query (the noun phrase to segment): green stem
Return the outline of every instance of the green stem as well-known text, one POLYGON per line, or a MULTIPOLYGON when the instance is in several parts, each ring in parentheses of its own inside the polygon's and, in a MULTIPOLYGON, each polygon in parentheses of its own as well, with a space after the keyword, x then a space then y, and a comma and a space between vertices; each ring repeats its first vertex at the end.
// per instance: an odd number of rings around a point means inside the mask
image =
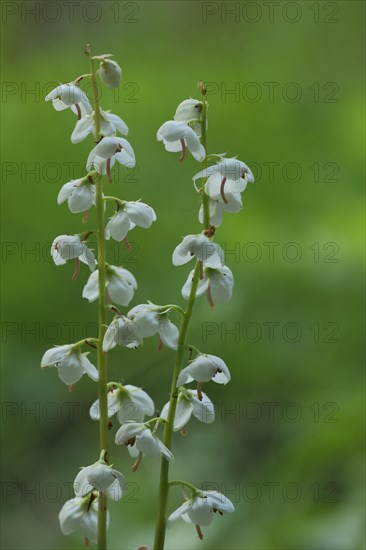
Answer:
MULTIPOLYGON (((99 291, 98 314, 99 335, 98 354, 98 370, 99 374, 98 389, 100 415, 99 428, 100 451, 104 457, 108 455, 108 416, 107 393, 107 357, 102 347, 103 340, 106 329, 107 318, 106 311, 106 253, 105 230, 105 221, 102 178, 100 174, 97 174, 95 182, 96 188, 96 206, 98 225, 98 283, 99 291)), ((98 512, 98 550, 106 550, 107 546, 107 499, 106 495, 100 493, 98 512)), ((100 139, 100 110, 96 77, 95 62, 89 51, 91 74, 91 78, 94 102, 94 120, 96 139, 97 143, 100 139)))
MULTIPOLYGON (((194 304, 200 275, 200 266, 198 260, 195 266, 191 290, 186 311, 183 317, 179 333, 178 346, 170 393, 169 410, 167 421, 164 427, 163 443, 169 449, 171 448, 172 436, 178 396, 177 387, 177 380, 183 365, 184 353, 185 345, 194 304)), ((166 515, 168 498, 169 482, 169 462, 163 456, 161 464, 159 492, 159 502, 158 515, 155 534, 154 550, 163 550, 164 546, 166 526, 166 515)))
POLYGON ((169 481, 169 486, 179 485, 180 486, 184 486, 188 488, 192 491, 193 494, 201 492, 196 488, 196 487, 191 484, 181 480, 173 480, 169 481))
MULTIPOLYGON (((195 266, 190 294, 189 296, 187 308, 183 315, 179 333, 176 359, 171 386, 168 417, 164 427, 163 442, 168 449, 171 449, 174 420, 177 404, 178 395, 177 388, 177 380, 183 365, 185 346, 190 322, 193 311, 200 274, 200 263, 197 261, 195 266)), ((161 463, 158 504, 158 512, 153 550, 163 550, 164 548, 167 517, 167 510, 169 487, 169 463, 163 456, 161 463)), ((208 229, 210 225, 209 212, 209 199, 204 190, 203 184, 202 197, 203 212, 204 214, 203 221, 204 229, 208 229)), ((203 96, 203 110, 201 128, 201 139, 202 145, 206 148, 206 136, 207 102, 203 96)), ((205 158, 202 169, 206 168, 205 158)))
MULTIPOLYGON (((205 191, 205 185, 207 178, 202 179, 202 195, 203 217, 203 223, 204 229, 209 229, 210 225, 209 198, 205 191)), ((206 150, 207 144, 207 123, 206 125, 207 117, 207 102, 204 95, 202 99, 203 103, 203 108, 201 126, 201 138, 202 144, 206 150)), ((207 150, 206 153, 206 157, 203 162, 202 166, 202 170, 207 169, 207 150)))

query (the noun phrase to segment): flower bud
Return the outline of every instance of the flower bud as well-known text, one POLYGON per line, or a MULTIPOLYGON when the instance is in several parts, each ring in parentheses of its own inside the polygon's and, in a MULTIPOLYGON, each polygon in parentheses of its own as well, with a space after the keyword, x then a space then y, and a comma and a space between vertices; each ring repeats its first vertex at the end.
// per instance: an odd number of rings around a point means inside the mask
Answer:
POLYGON ((108 87, 113 88, 117 88, 120 84, 122 76, 122 71, 119 65, 115 61, 108 59, 104 59, 101 63, 99 71, 99 75, 101 79, 108 87))

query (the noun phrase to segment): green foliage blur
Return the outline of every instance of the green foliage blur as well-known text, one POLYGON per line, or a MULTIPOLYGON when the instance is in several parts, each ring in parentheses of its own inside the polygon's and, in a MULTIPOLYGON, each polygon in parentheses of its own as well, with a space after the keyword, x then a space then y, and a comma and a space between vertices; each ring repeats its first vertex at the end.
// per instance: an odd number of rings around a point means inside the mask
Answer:
MULTIPOLYGON (((54 550, 82 548, 81 532, 65 538, 59 530, 58 511, 71 494, 71 484, 79 468, 98 459, 98 427, 88 419, 88 407, 96 396, 96 384, 84 377, 70 394, 53 369, 40 372, 40 358, 47 348, 94 335, 98 308, 80 297, 89 271, 84 266, 77 282, 71 280, 74 265, 55 267, 48 253, 53 237, 95 227, 95 212, 86 225, 55 199, 62 184, 83 174, 85 160, 93 144, 92 137, 76 146, 69 141, 76 117, 69 111, 57 112, 42 99, 55 84, 70 81, 89 70, 82 50, 89 41, 95 54, 113 53, 123 69, 123 85, 118 92, 101 88, 101 105, 122 117, 130 127, 129 139, 137 155, 137 170, 115 169, 115 183, 105 191, 132 201, 141 198, 156 209, 158 220, 149 231, 137 228, 131 234, 132 252, 110 242, 110 261, 132 270, 140 285, 131 306, 150 300, 158 304, 183 302, 180 291, 190 267, 173 268, 170 254, 183 235, 200 231, 197 215, 199 200, 190 179, 200 168, 189 154, 182 164, 154 138, 158 127, 172 117, 179 102, 198 95, 196 84, 200 78, 209 85, 208 151, 236 155, 252 167, 257 181, 244 192, 241 214, 227 215, 215 238, 227 251, 226 261, 235 275, 235 293, 231 303, 211 309, 203 296, 197 303, 188 341, 206 352, 221 356, 231 369, 232 381, 226 386, 208 385, 205 389, 216 405, 216 422, 206 426, 192 419, 186 437, 175 433, 172 477, 225 492, 237 508, 235 514, 215 518, 200 542, 194 528, 180 521, 167 531, 167 550, 262 550, 354 550, 364 548, 363 405, 362 345, 363 313, 363 164, 364 85, 362 80, 364 3, 356 1, 316 2, 206 2, 181 0, 124 2, 2 2, 2 267, 4 271, 2 300, 3 496, 2 549, 54 550)), ((113 447, 113 464, 125 474, 129 486, 123 503, 111 504, 110 549, 129 549, 152 545, 160 461, 146 458, 135 475, 126 449, 113 447)), ((168 397, 174 354, 168 350, 156 351, 157 342, 150 338, 139 351, 116 349, 109 356, 109 378, 144 387, 160 410, 168 397)), ((179 487, 170 491, 170 512, 183 501, 179 487)))

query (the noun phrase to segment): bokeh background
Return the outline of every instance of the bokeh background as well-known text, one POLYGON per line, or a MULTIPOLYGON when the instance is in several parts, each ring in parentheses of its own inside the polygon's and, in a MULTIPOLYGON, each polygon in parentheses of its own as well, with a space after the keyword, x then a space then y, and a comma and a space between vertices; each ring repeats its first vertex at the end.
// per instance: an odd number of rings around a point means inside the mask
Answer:
MULTIPOLYGON (((155 208, 159 219, 149 231, 135 229, 130 237, 134 249, 130 253, 118 244, 110 244, 110 261, 132 270, 140 285, 131 306, 146 301, 184 304, 179 292, 190 267, 173 268, 170 254, 183 235, 200 230, 197 218, 198 200, 190 179, 199 168, 189 154, 182 165, 155 140, 156 129, 173 115, 180 100, 197 96, 196 85, 199 78, 209 83, 209 151, 236 154, 253 168, 257 181, 245 191, 241 214, 227 215, 216 239, 227 251, 227 263, 236 275, 233 301, 211 310, 203 297, 197 303, 188 341, 206 352, 222 356, 232 371, 232 382, 224 387, 211 384, 205 389, 216 404, 217 422, 208 426, 192 420, 186 437, 175 434, 172 477, 224 491, 235 504, 236 514, 216 518, 200 543, 194 529, 180 521, 167 532, 167 549, 258 550, 363 549, 363 464, 364 386, 362 370, 363 298, 363 142, 364 94, 363 74, 364 2, 204 2, 196 1, 72 2, 2 2, 2 206, 3 330, 2 391, 3 396, 2 545, 3 549, 75 549, 83 546, 81 532, 66 538, 60 533, 57 515, 64 501, 71 497, 71 484, 80 465, 88 465, 98 457, 97 425, 88 420, 87 411, 96 394, 96 385, 85 377, 70 395, 53 370, 40 371, 40 358, 48 347, 95 335, 97 307, 80 298, 88 273, 85 267, 76 283, 71 281, 73 266, 55 267, 49 257, 49 245, 56 235, 96 226, 93 212, 87 226, 64 205, 58 207, 55 200, 62 184, 82 175, 92 139, 73 146, 69 139, 76 119, 70 111, 58 113, 42 100, 53 85, 71 80, 88 70, 83 48, 90 41, 94 53, 112 53, 124 69, 123 84, 118 93, 102 88, 101 103, 127 121, 138 161, 134 172, 119 168, 110 191, 131 201, 140 198, 155 208)), ((113 449, 113 464, 125 473, 129 486, 123 503, 111 505, 110 549, 130 549, 152 544, 156 506, 159 460, 145 460, 136 474, 130 472, 131 460, 125 448, 113 449)), ((118 348, 109 355, 109 378, 144 387, 159 408, 167 401, 174 355, 168 350, 156 351, 156 341, 150 338, 138 352, 118 348)), ((177 487, 171 493, 169 511, 178 506, 182 497, 177 487)))

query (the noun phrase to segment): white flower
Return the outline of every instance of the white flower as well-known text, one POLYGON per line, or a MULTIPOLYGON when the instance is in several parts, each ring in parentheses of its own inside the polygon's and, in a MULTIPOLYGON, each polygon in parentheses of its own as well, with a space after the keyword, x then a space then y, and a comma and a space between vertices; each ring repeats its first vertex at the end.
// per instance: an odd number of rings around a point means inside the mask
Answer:
MULTIPOLYGON (((100 134, 103 136, 115 136, 118 132, 122 135, 128 135, 128 128, 124 121, 118 116, 107 111, 100 109, 100 134)), ((90 114, 87 114, 78 120, 71 136, 72 143, 78 143, 82 141, 92 132, 96 139, 95 129, 94 112, 90 114)))
POLYGON ((72 82, 73 83, 62 84, 55 88, 45 97, 45 101, 49 101, 52 100, 53 105, 56 110, 60 111, 71 107, 75 113, 76 110, 79 120, 84 113, 91 113, 92 109, 89 101, 85 93, 81 90, 79 86, 72 82))
POLYGON ((82 468, 75 478, 73 486, 76 497, 85 497, 86 495, 94 490, 105 493, 114 501, 119 501, 122 497, 124 485, 124 478, 121 473, 104 463, 99 461, 92 465, 82 468))
MULTIPOLYGON (((66 502, 63 506, 59 514, 59 518, 61 530, 64 535, 69 535, 80 529, 88 540, 96 544, 98 537, 98 499, 93 496, 84 498, 82 497, 76 497, 66 502), (91 498, 92 500, 90 505, 91 498)), ((107 528, 109 524, 109 514, 107 511, 107 528)))
MULTIPOLYGON (((179 431, 184 428, 191 418, 192 414, 200 421, 206 423, 212 423, 215 418, 214 406, 212 402, 205 393, 202 392, 200 396, 203 399, 199 399, 197 390, 183 389, 182 387, 179 392, 177 405, 175 413, 174 424, 174 431, 179 431)), ((169 409, 169 402, 163 406, 160 417, 167 421, 169 409)))
POLYGON ((103 175, 107 175, 109 181, 112 181, 110 171, 116 160, 121 164, 132 169, 135 165, 135 155, 132 147, 126 139, 119 137, 104 137, 91 151, 88 157, 86 165, 87 170, 90 170, 93 166, 97 172, 103 175))
MULTIPOLYGON (((215 269, 209 268, 204 268, 203 275, 203 279, 199 281, 196 296, 200 296, 204 293, 207 292, 208 301, 213 308, 215 303, 225 303, 231 300, 234 283, 233 275, 230 269, 226 266, 223 266, 215 269)), ((190 294, 192 283, 194 270, 192 270, 189 275, 182 289, 182 295, 187 301, 190 294)))
MULTIPOLYGON (((101 62, 100 68, 98 72, 101 79, 108 87, 113 88, 117 88, 120 84, 122 77, 122 71, 120 67, 117 62, 110 59, 104 58, 101 62)), ((96 59, 99 59, 103 56, 96 56, 96 59)))
POLYGON ((205 185, 205 193, 213 200, 215 200, 222 204, 224 210, 235 213, 239 212, 242 207, 241 192, 245 190, 246 182, 242 177, 238 182, 222 178, 220 174, 215 174, 209 177, 205 185))
POLYGON ((117 211, 109 221, 106 227, 106 240, 111 237, 117 241, 122 241, 126 236, 129 230, 130 230, 137 226, 145 228, 149 228, 156 219, 156 215, 154 210, 146 204, 138 201, 122 201, 117 211))
POLYGON ((203 105, 203 101, 197 100, 191 98, 186 100, 185 100, 178 105, 174 118, 175 121, 185 122, 187 123, 194 120, 200 120, 202 117, 203 105))
POLYGON ((157 133, 157 141, 163 141, 166 150, 170 152, 177 152, 181 151, 181 155, 180 160, 183 161, 185 157, 185 154, 187 146, 193 156, 197 161, 201 162, 205 159, 206 153, 204 148, 194 130, 189 125, 184 122, 174 121, 167 121, 159 129, 157 133))
POLYGON ((171 349, 177 349, 179 330, 168 318, 169 309, 150 303, 137 305, 128 312, 127 317, 123 315, 116 316, 106 331, 103 342, 103 350, 107 352, 118 344, 125 347, 135 349, 143 344, 143 338, 150 337, 158 333, 162 343, 171 349))
POLYGON ((72 344, 67 345, 63 345, 52 348, 46 351, 43 356, 41 362, 41 368, 56 367, 60 378, 65 384, 71 386, 80 380, 80 379, 85 373, 94 381, 98 381, 98 372, 94 365, 87 359, 86 354, 82 354, 79 347, 72 344))
POLYGON ((176 350, 178 346, 179 329, 168 318, 168 310, 154 304, 150 303, 137 305, 128 312, 128 318, 132 320, 137 328, 139 335, 143 338, 150 337, 158 334, 163 344, 172 349, 176 350))
POLYGON ((206 354, 199 354, 189 365, 180 372, 177 382, 177 386, 183 385, 195 380, 200 383, 208 382, 212 380, 217 383, 221 384, 225 384, 230 381, 231 378, 229 370, 224 361, 220 358, 214 355, 206 354))
POLYGON ((69 208, 72 213, 79 213, 87 211, 95 202, 95 186, 92 182, 92 178, 87 177, 73 180, 63 185, 58 195, 57 200, 59 205, 67 200, 69 208))
MULTIPOLYGON (((225 159, 214 165, 212 165, 196 174, 193 178, 194 183, 198 179, 209 177, 204 189, 211 199, 219 200, 228 205, 237 201, 231 197, 227 197, 227 194, 231 195, 243 192, 248 182, 254 182, 254 178, 253 174, 247 165, 243 162, 235 158, 225 159)), ((239 210, 229 210, 234 212, 239 210)), ((242 206, 240 203, 239 211, 242 206)))
POLYGON ((118 345, 131 349, 135 349, 142 345, 143 341, 139 328, 134 321, 123 315, 118 315, 110 324, 104 336, 103 343, 103 351, 106 352, 118 345))
POLYGON ((51 254, 56 265, 64 265, 67 260, 75 259, 77 262, 76 276, 78 272, 79 260, 88 265, 91 271, 94 271, 96 266, 96 260, 93 253, 85 244, 78 235, 60 235, 54 239, 51 248, 51 254))
POLYGON ((234 507, 231 501, 222 494, 216 491, 197 491, 198 492, 192 494, 190 498, 184 502, 181 506, 170 515, 167 521, 168 528, 173 522, 180 518, 187 522, 187 523, 195 525, 199 538, 202 539, 203 535, 200 526, 209 526, 217 512, 221 515, 224 513, 230 513, 234 512, 234 507))
POLYGON ((174 120, 183 122, 190 123, 190 125, 198 136, 201 136, 201 122, 203 110, 203 103, 202 101, 190 98, 181 102, 177 108, 176 112, 174 116, 174 120))
POLYGON ((172 454, 168 448, 157 438, 145 424, 132 422, 128 422, 121 426, 115 435, 115 442, 118 446, 123 444, 127 445, 131 456, 139 456, 139 459, 133 469, 136 470, 139 462, 143 456, 151 457, 161 455, 169 461, 173 461, 174 459, 172 454))
POLYGON ((201 261, 206 267, 218 268, 223 265, 224 254, 223 251, 219 245, 213 242, 203 234, 197 235, 189 235, 183 238, 182 242, 174 250, 172 258, 173 265, 178 266, 185 264, 195 256, 197 260, 201 261))
MULTIPOLYGON (((108 418, 112 418, 115 414, 119 422, 123 424, 129 420, 134 420, 138 422, 143 422, 145 415, 150 416, 154 415, 155 407, 154 403, 147 393, 140 388, 132 385, 114 385, 108 393, 108 418)), ((90 415, 93 420, 100 420, 100 415, 99 400, 96 400, 90 408, 90 415)))
MULTIPOLYGON (((135 277, 127 270, 121 267, 110 265, 108 265, 106 269, 106 287, 109 296, 114 303, 125 306, 128 306, 134 295, 134 293, 137 288, 137 283, 135 277)), ((97 269, 90 276, 83 290, 82 296, 92 302, 98 299, 99 295, 98 276, 99 273, 97 269)))

